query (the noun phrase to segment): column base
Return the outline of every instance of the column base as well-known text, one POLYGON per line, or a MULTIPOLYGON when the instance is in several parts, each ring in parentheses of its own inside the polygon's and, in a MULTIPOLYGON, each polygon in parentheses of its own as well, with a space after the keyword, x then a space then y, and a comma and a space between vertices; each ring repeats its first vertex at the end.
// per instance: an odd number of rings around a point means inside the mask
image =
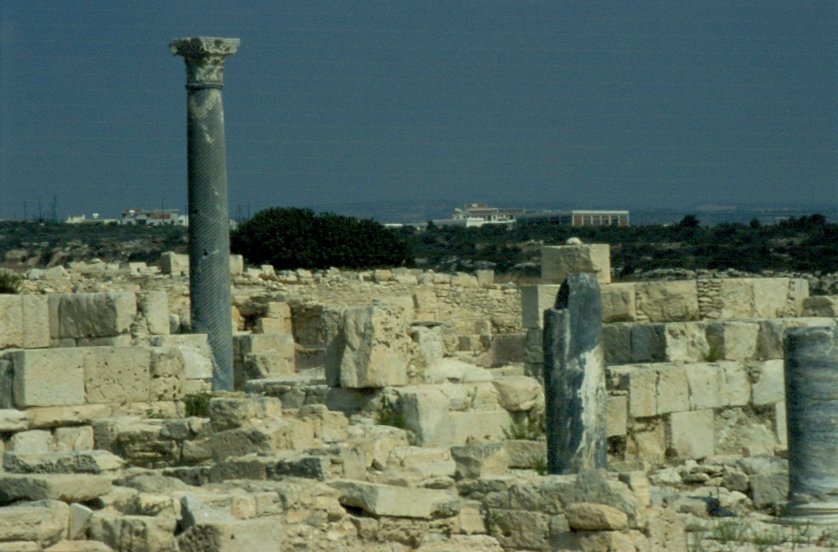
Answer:
POLYGON ((777 519, 777 523, 785 525, 834 525, 838 524, 838 502, 814 502, 812 503, 791 503, 787 504, 783 513, 782 517, 777 519))

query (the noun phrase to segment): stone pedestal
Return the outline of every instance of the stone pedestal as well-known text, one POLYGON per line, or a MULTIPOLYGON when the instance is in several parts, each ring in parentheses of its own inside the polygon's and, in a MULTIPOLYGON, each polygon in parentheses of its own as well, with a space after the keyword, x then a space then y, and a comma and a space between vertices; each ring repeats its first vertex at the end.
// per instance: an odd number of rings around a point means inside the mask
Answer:
POLYGON ((789 329, 784 337, 789 471, 789 501, 783 521, 789 523, 838 524, 838 329, 825 327, 789 329))
POLYGON ((607 464, 606 398, 604 356, 601 340, 601 294, 596 275, 592 273, 571 273, 562 285, 558 294, 555 307, 544 312, 544 380, 546 400, 546 427, 548 451, 548 469, 551 474, 573 473, 585 469, 604 468, 607 464))
POLYGON ((213 390, 233 390, 233 359, 229 245, 229 222, 227 194, 226 154, 222 98, 224 58, 236 53, 240 40, 206 37, 176 39, 170 46, 172 54, 184 56, 187 72, 187 91, 189 238, 191 317, 193 333, 206 333, 213 352, 214 363, 213 390))

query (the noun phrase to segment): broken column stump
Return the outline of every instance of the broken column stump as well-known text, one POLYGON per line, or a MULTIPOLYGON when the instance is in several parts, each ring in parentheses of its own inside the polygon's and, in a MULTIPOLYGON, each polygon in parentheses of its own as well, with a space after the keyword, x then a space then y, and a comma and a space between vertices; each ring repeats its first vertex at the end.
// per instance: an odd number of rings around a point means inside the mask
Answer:
POLYGON ((544 381, 546 400, 546 426, 549 474, 575 473, 582 469, 603 468, 607 465, 606 399, 604 357, 601 341, 601 294, 596 274, 591 273, 571 273, 560 287, 555 307, 544 312, 544 381))
POLYGON ((787 329, 784 339, 789 475, 789 500, 783 522, 825 524, 838 522, 838 329, 825 327, 787 329))

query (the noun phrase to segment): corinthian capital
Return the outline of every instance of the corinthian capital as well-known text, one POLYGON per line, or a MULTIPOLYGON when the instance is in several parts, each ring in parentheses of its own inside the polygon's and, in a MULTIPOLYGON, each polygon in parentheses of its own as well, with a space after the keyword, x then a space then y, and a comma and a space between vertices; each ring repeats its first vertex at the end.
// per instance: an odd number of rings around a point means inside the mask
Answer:
POLYGON ((176 39, 170 45, 170 49, 173 54, 183 56, 186 64, 187 74, 187 87, 223 87, 223 70, 225 57, 235 54, 240 43, 240 39, 232 38, 204 37, 192 37, 190 38, 176 39))

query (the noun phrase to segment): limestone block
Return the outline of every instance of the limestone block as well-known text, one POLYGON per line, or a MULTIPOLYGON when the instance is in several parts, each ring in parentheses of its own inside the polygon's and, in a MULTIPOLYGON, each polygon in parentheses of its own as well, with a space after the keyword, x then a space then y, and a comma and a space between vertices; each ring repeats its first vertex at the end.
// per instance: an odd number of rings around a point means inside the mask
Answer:
POLYGON ((678 281, 654 281, 637 283, 635 288, 637 316, 650 322, 676 322, 697 320, 699 317, 698 294, 695 280, 680 280, 678 281))
POLYGON ((14 364, 12 355, 8 355, 4 357, 0 355, 0 409, 13 409, 16 407, 13 394, 14 386, 14 364))
POLYGON ((753 297, 753 313, 749 318, 777 318, 785 316, 794 316, 799 315, 799 312, 789 308, 789 279, 785 278, 754 278, 752 281, 753 297))
POLYGON ((543 441, 536 441, 517 439, 504 440, 504 445, 506 449, 508 458, 508 467, 519 469, 532 469, 538 464, 543 464, 546 460, 546 443, 543 441))
POLYGON ((314 435, 313 424, 301 420, 277 418, 261 423, 213 433, 210 438, 209 446, 215 460, 220 461, 230 456, 241 456, 247 454, 273 452, 280 450, 299 450, 313 447, 320 444, 314 435))
POLYGON ((838 317, 838 295, 833 295, 829 296, 815 296, 805 298, 802 303, 803 308, 802 312, 802 316, 817 317, 838 317))
POLYGON ((451 455, 456 463, 455 479, 475 479, 506 474, 509 464, 509 457, 503 444, 499 442, 491 443, 478 443, 461 446, 455 446, 451 448, 451 455))
POLYGON ((602 340, 606 365, 624 364, 632 361, 631 338, 632 324, 615 323, 602 326, 602 340))
POLYGON ((185 394, 186 379, 184 358, 180 350, 175 347, 151 348, 150 383, 150 401, 170 401, 182 399, 185 394))
POLYGON ((755 415, 740 408, 728 408, 716 413, 714 433, 716 441, 715 450, 716 455, 728 454, 733 455, 759 455, 764 454, 773 455, 777 444, 773 423, 762 419, 755 415))
POLYGON ((29 414, 26 412, 15 409, 0 409, 0 433, 9 433, 23 431, 28 429, 30 425, 29 414))
POLYGON ((626 395, 612 395, 607 397, 606 408, 606 412, 607 420, 606 424, 607 432, 607 437, 620 436, 626 435, 627 429, 627 419, 628 403, 626 395))
POLYGON ((668 422, 670 439, 669 448, 680 458, 700 459, 713 455, 715 439, 714 434, 714 419, 712 410, 698 410, 687 412, 678 412, 670 414, 668 422))
POLYGON ((229 255, 229 260, 230 272, 231 276, 237 276, 241 275, 244 271, 244 259, 242 255, 234 254, 229 255))
POLYGON ((478 281, 478 283, 481 287, 485 287, 494 284, 494 278, 495 274, 493 270, 489 269, 480 269, 475 272, 475 275, 478 281))
POLYGON ((683 524, 676 513, 670 508, 654 507, 648 511, 647 517, 646 532, 649 536, 650 552, 688 552, 687 539, 683 524))
POLYGON ((383 306, 351 307, 344 312, 345 345, 340 356, 340 383, 342 387, 357 388, 396 386, 407 384, 407 368, 411 353, 411 341, 408 336, 406 322, 400 314, 401 310, 383 306))
POLYGON ((206 334, 178 334, 163 336, 152 336, 148 342, 154 347, 173 347, 179 350, 183 359, 185 376, 187 380, 208 380, 212 378, 212 355, 206 334))
POLYGON ((709 409, 725 406, 722 393, 723 377, 721 369, 718 364, 706 363, 689 364, 685 368, 687 376, 690 398, 690 408, 694 410, 709 409))
POLYGON ((632 325, 630 334, 631 344, 631 362, 660 362, 666 359, 666 333, 664 324, 642 324, 642 325, 632 325))
POLYGON ((35 454, 52 452, 55 448, 53 437, 50 431, 40 430, 28 430, 15 433, 10 439, 8 443, 8 450, 20 453, 26 453, 35 454))
POLYGON ((452 444, 454 434, 449 410, 449 398, 438 388, 434 386, 412 386, 398 389, 399 400, 398 405, 404 419, 405 428, 411 431, 415 435, 417 444, 423 446, 429 446, 448 445, 452 444))
POLYGON ((551 534, 551 529, 563 521, 567 534, 570 530, 563 516, 555 516, 535 510, 531 511, 493 508, 488 511, 489 524, 487 528, 491 536, 495 538, 504 550, 557 550, 578 548, 574 546, 560 546, 564 543, 557 540, 557 536, 551 534))
POLYGON ((508 411, 518 412, 531 410, 539 401, 542 397, 543 391, 541 386, 536 379, 525 376, 503 376, 494 379, 492 382, 498 392, 498 398, 501 406, 508 411))
POLYGON ((781 450, 787 450, 788 446, 787 417, 786 419, 786 406, 785 401, 780 401, 774 404, 774 428, 777 441, 781 450))
POLYGON ((444 347, 441 334, 441 326, 428 327, 423 325, 414 325, 410 329, 411 338, 418 347, 419 357, 422 363, 426 367, 443 358, 444 354, 444 347))
POLYGON ((457 513, 458 509, 458 499, 456 495, 442 491, 414 488, 410 488, 348 480, 335 480, 328 484, 340 491, 339 501, 342 505, 359 508, 368 513, 377 516, 403 517, 417 519, 430 519, 435 516, 448 517, 457 513))
POLYGON ((138 298, 138 304, 140 312, 145 320, 149 334, 156 335, 166 335, 170 333, 168 297, 165 291, 152 291, 141 293, 138 298))
POLYGON ((524 328, 536 328, 540 329, 544 328, 544 311, 553 307, 556 303, 556 295, 558 295, 561 285, 557 284, 549 285, 521 286, 521 314, 522 324, 524 328))
POLYGON ((137 304, 135 294, 128 292, 110 292, 106 293, 83 293, 49 296, 50 313, 55 313, 57 319, 51 319, 51 336, 57 338, 74 338, 109 337, 127 333, 137 313, 137 304))
POLYGON ((755 473, 749 478, 751 497, 755 508, 760 508, 775 507, 788 501, 789 485, 789 478, 787 472, 769 472, 765 473, 755 473))
POLYGON ((38 453, 8 452, 3 455, 3 469, 10 473, 74 473, 105 474, 117 472, 124 466, 124 461, 119 457, 107 451, 99 450, 88 450, 73 452, 68 451, 62 452, 38 453))
POLYGON ((29 416, 31 428, 36 429, 56 428, 62 426, 69 426, 88 425, 94 420, 110 416, 112 412, 110 405, 102 404, 82 405, 28 408, 26 412, 29 416))
POLYGON ((480 287, 476 276, 462 272, 458 272, 452 276, 451 281, 451 285, 460 287, 469 288, 475 288, 480 287))
POLYGON ((611 283, 610 245, 606 244, 582 244, 580 245, 550 246, 541 247, 541 273, 542 279, 545 283, 560 284, 564 281, 569 273, 596 273, 598 282, 602 285, 611 283))
POLYGON ((183 552, 234 552, 279 549, 281 544, 285 542, 284 525, 277 517, 254 518, 256 519, 231 520, 220 522, 200 523, 191 527, 177 537, 178 551, 183 552))
POLYGON ((44 295, 31 295, 27 294, 20 296, 22 309, 23 321, 23 342, 22 346, 25 348, 36 348, 49 347, 50 343, 50 315, 48 298, 44 295))
POLYGON ((585 502, 576 503, 568 505, 564 510, 564 514, 567 519, 569 527, 574 530, 593 531, 605 531, 622 530, 628 528, 628 517, 626 513, 605 504, 601 504, 585 502))
POLYGON ((657 416, 674 412, 685 411, 690 409, 689 391, 687 369, 683 365, 663 364, 657 368, 657 381, 655 393, 655 409, 657 416))
POLYGON ((664 459, 667 450, 666 435, 665 429, 663 424, 656 421, 649 421, 648 423, 642 424, 635 423, 628 435, 627 444, 627 456, 652 461, 658 461, 664 459))
POLYGON ((753 284, 754 280, 750 278, 733 278, 719 280, 720 284, 719 296, 720 312, 719 318, 724 319, 745 319, 754 317, 754 293, 753 284))
POLYGON ((85 403, 84 363, 87 352, 81 348, 59 348, 55 349, 37 349, 17 351, 12 356, 14 367, 14 399, 17 407, 76 405, 85 403))
POLYGON ((175 538, 174 534, 177 523, 177 518, 165 516, 114 515, 104 511, 94 512, 90 520, 90 526, 88 532, 91 539, 103 542, 115 550, 130 552, 176 550, 175 538))
POLYGON ((243 397, 227 396, 225 397, 214 397, 209 401, 208 414, 215 431, 220 431, 240 427, 244 425, 282 416, 282 404, 280 400, 273 397, 243 397))
POLYGON ((161 273, 176 276, 184 276, 189 274, 189 257, 185 254, 179 254, 172 252, 164 252, 160 258, 161 273))
POLYGON ((86 403, 116 403, 148 401, 150 396, 150 382, 151 352, 149 348, 141 347, 93 347, 83 349, 86 353, 84 361, 84 377, 86 403))
POLYGON ((720 401, 723 406, 743 406, 749 404, 751 397, 751 388, 748 371, 742 363, 736 362, 723 362, 718 363, 721 369, 722 383, 720 387, 720 401))
POLYGON ((617 283, 604 286, 601 289, 601 294, 603 323, 624 322, 632 322, 636 320, 635 296, 635 284, 631 283, 617 283))
MULTIPOLYGON (((40 551, 42 546, 49 546, 61 540, 66 534, 69 514, 67 505, 56 501, 34 503, 23 503, 0 508, 0 543, 19 542, 28 542, 34 546, 33 551, 40 551)), ((24 552, 28 549, 20 547, 20 552, 24 552)))
POLYGON ((725 321, 708 324, 706 333, 708 342, 710 346, 710 353, 720 358, 714 359, 741 360, 750 360, 757 357, 760 325, 754 322, 737 321, 725 321))
POLYGON ((23 346, 23 314, 21 296, 16 294, 0 294, 0 349, 19 347, 23 346))
POLYGON ((628 365, 610 369, 610 374, 617 382, 617 388, 628 393, 628 414, 633 418, 640 418, 653 416, 657 414, 656 397, 657 372, 654 368, 642 365, 628 365))
POLYGON ((84 451, 94 449, 94 435, 92 426, 79 426, 77 427, 59 427, 54 430, 54 434, 55 450, 58 452, 73 451, 84 451))
POLYGON ((779 402, 785 401, 784 366, 784 360, 770 360, 759 363, 753 363, 749 364, 749 372, 753 382, 751 389, 751 401, 754 406, 761 406, 779 402))
MULTIPOLYGON (((44 550, 44 552, 112 552, 115 550, 103 542, 88 540, 63 540, 44 550)), ((85 535, 79 534, 76 539, 85 535)))
POLYGON ((448 444, 464 444, 476 440, 489 440, 500 441, 505 438, 503 432, 510 427, 513 421, 511 415, 505 410, 499 411, 457 412, 449 412, 453 432, 452 441, 448 444))
POLYGON ((281 334, 290 335, 292 332, 291 319, 273 318, 259 318, 256 323, 255 332, 262 334, 281 334))
POLYGON ((4 505, 23 500, 60 500, 66 502, 86 502, 107 494, 111 489, 111 476, 84 474, 18 474, 0 473, 0 504, 4 505))
POLYGON ((665 325, 665 336, 666 360, 670 362, 695 362, 705 360, 710 350, 710 345, 706 336, 705 324, 701 322, 681 322, 679 323, 669 323, 665 325))

